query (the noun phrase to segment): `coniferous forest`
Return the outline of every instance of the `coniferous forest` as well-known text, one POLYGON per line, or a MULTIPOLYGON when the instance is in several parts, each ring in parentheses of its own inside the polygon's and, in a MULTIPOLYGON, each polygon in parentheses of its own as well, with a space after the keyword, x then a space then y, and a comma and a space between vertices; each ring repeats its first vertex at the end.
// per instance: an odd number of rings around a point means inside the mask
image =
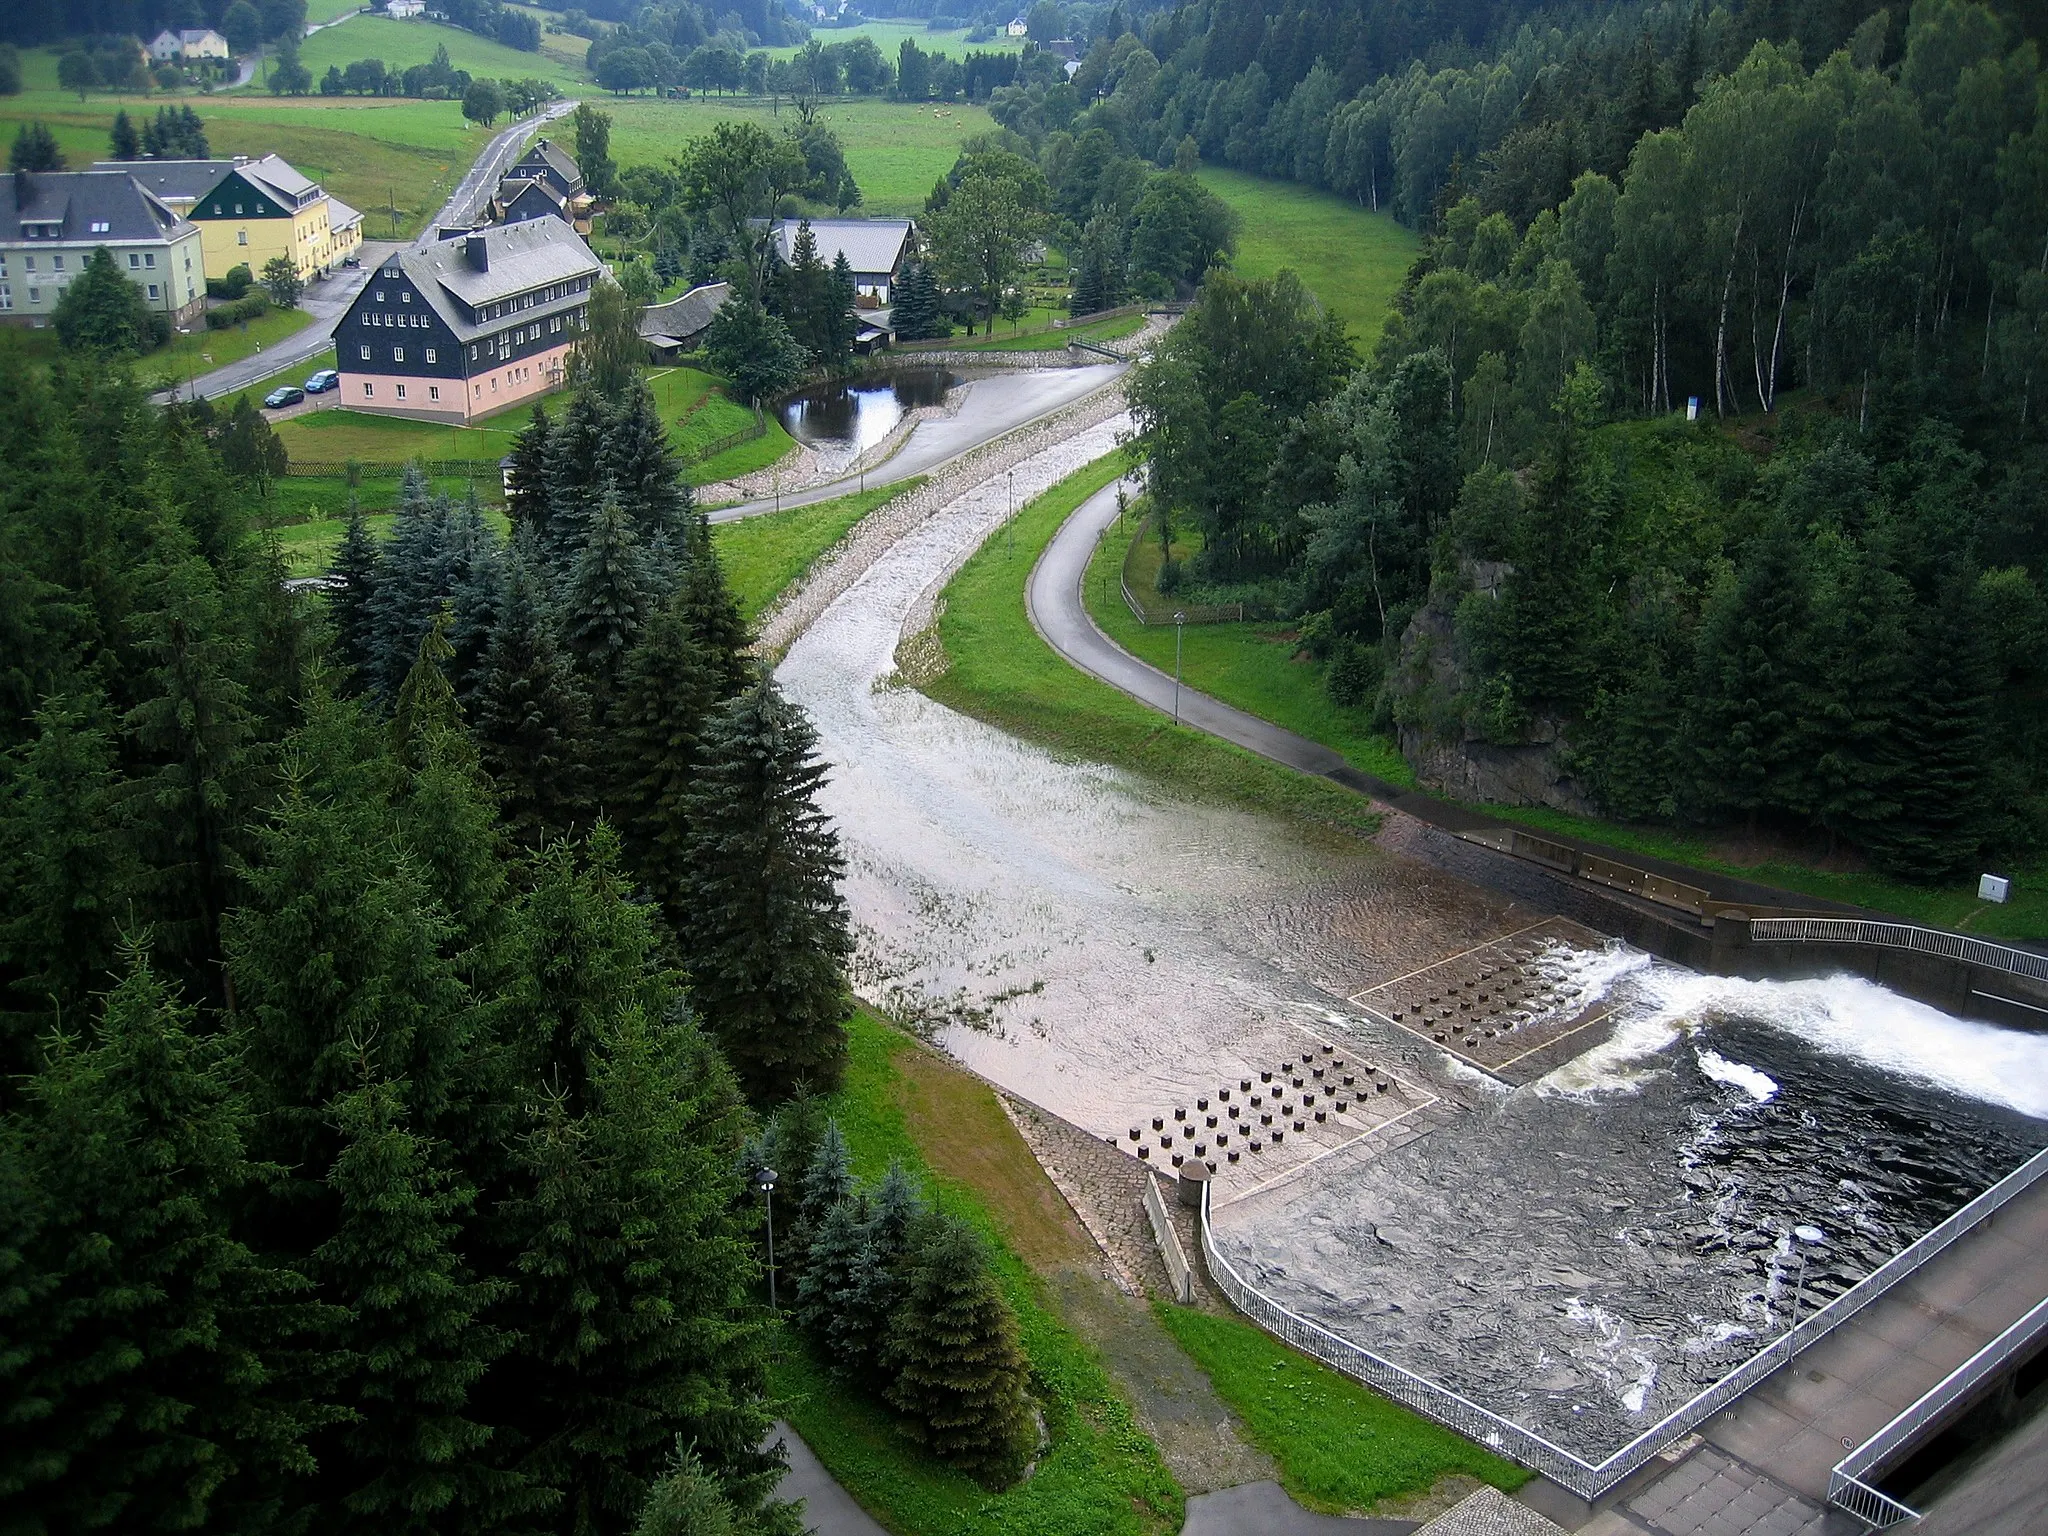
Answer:
POLYGON ((1254 284, 1212 274, 1198 308, 1141 374, 1134 396, 1161 510, 1200 540, 1184 582, 1300 626, 1339 704, 1370 706, 1426 780, 1465 794, 1635 819, 1757 830, 1856 853, 1894 875, 1934 880, 2038 853, 2048 829, 2048 423, 2048 98, 2039 8, 1938 0, 1896 6, 1763 3, 1267 9, 1251 3, 1167 14, 1097 45, 1091 58, 1114 89, 1064 130, 1080 145, 1099 132, 1161 165, 1188 156, 1325 187, 1411 223, 1424 243, 1380 335, 1357 355, 1288 277, 1254 284))
POLYGON ((861 1291, 860 1359, 901 1358, 892 1382, 968 1324, 988 1331, 987 1391, 965 1407, 912 1381, 898 1406, 937 1455, 997 1481, 1021 1467, 1022 1381, 1011 1318, 957 1231, 897 1177, 870 1202, 818 1148, 817 1101, 842 1068, 848 944, 836 836, 812 802, 822 772, 809 725, 744 651, 749 639, 638 372, 605 381, 600 357, 566 408, 539 414, 514 455, 508 539, 479 508, 410 478, 386 539, 353 518, 324 591, 292 591, 275 546, 246 515, 261 498, 237 444, 262 422, 150 403, 118 370, 57 368, 0 377, 0 690, 0 1505, 8 1531, 794 1532, 764 1440, 772 1338, 754 1171, 768 1157, 795 1157, 783 1195, 804 1189, 792 1286, 814 1227, 851 1276, 816 1281, 806 1295, 861 1291))

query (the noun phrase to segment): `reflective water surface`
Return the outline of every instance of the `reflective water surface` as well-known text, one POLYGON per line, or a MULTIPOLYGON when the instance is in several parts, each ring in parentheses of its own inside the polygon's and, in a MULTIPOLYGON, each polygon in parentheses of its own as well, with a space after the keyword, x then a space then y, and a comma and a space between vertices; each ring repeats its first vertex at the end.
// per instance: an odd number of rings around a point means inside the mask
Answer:
POLYGON ((903 366, 843 384, 821 384, 792 395, 781 407, 782 424, 796 438, 810 447, 856 454, 882 441, 910 410, 943 403, 951 389, 961 383, 958 375, 939 367, 903 366))
MULTIPOLYGON (((1646 1425, 1786 1324, 1796 1288, 1804 1309, 1842 1288, 2048 1139, 2048 1038, 1965 1024, 1853 979, 1773 984, 1703 978, 1617 947, 1577 955, 1587 989, 1612 995, 1624 1021, 1610 1042, 1512 1092, 1427 1043, 1348 1008, 1342 998, 1530 922, 1536 915, 1358 838, 1170 798, 1114 769, 1055 757, 894 683, 893 658, 905 619, 1007 512, 1001 479, 942 511, 883 558, 796 643, 778 671, 786 690, 810 711, 833 771, 823 799, 845 839, 861 988, 986 1077, 1121 1145, 1128 1126, 1316 1039, 1341 1042, 1437 1097, 1430 1132, 1400 1146, 1371 1137, 1217 1213, 1219 1239, 1262 1286, 1323 1323, 1584 1452, 1603 1452, 1646 1425), (1798 1223, 1824 1232, 1809 1252, 1789 1236, 1798 1223)), ((1116 420, 1026 462, 1015 474, 1020 502, 1113 445, 1116 420)))

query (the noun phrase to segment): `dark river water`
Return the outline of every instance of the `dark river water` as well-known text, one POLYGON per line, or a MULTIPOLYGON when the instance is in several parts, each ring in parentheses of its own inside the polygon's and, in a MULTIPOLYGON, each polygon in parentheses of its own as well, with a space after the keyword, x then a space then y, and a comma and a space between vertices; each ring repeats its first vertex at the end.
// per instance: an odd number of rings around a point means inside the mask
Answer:
MULTIPOLYGON (((814 720, 832 777, 821 798, 845 839, 859 987, 984 1076, 1098 1135, 1120 1140, 1128 1127, 1317 1038, 1345 1041, 1429 1098, 1429 1131, 1397 1146, 1375 1138, 1216 1210, 1216 1240, 1247 1276, 1289 1307, 1568 1446, 1596 1457, 1628 1439, 1783 1330, 1797 1293, 1802 1311, 1838 1292, 2048 1142, 2048 1037, 1954 1019, 1852 976, 1786 983, 1699 976, 1621 947, 1559 953, 1574 983, 1620 1010, 1612 1039, 1513 1091, 1419 1039, 1349 1008, 1345 997, 1526 924, 1536 915, 1364 839, 1176 798, 1111 767, 1049 752, 946 709, 893 677, 898 643, 958 562, 1006 518, 1009 486, 1000 477, 934 514, 887 553, 790 648, 777 677, 814 720), (1801 1270, 1793 1228, 1820 1228, 1801 1270)), ((1017 466, 1019 501, 1113 447, 1122 419, 1079 433, 1017 466)))
POLYGON ((844 384, 821 384, 790 397, 781 408, 782 425, 798 440, 813 448, 857 454, 883 440, 910 410, 943 403, 950 390, 961 382, 958 376, 941 367, 901 367, 844 384))

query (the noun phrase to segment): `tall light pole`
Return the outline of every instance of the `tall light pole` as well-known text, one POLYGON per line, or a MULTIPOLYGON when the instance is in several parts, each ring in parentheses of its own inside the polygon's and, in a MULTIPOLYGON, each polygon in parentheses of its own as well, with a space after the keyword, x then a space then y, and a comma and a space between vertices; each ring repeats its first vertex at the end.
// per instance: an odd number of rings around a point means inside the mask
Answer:
POLYGON ((1007 472, 1009 504, 1009 510, 1006 522, 1006 554, 1014 554, 1014 522, 1015 508, 1014 485, 1014 469, 1007 472))
POLYGON ((1173 716, 1175 724, 1180 723, 1180 708, 1182 665, 1182 645, 1186 615, 1184 610, 1176 610, 1173 617, 1176 629, 1174 707, 1173 716))
POLYGON ((776 1291, 776 1275, 773 1244, 772 1195, 778 1177, 774 1168, 763 1165, 755 1174, 756 1187, 763 1193, 766 1211, 767 1233, 767 1257, 771 1310, 779 1310, 776 1291))
POLYGON ((1790 1358, 1792 1351, 1791 1341, 1798 1324, 1800 1302, 1803 1290, 1804 1274, 1809 1248, 1824 1241, 1825 1235, 1821 1229, 1808 1224, 1798 1224, 1791 1232, 1798 1258, 1789 1322, 1785 1335, 1786 1357, 1790 1358))

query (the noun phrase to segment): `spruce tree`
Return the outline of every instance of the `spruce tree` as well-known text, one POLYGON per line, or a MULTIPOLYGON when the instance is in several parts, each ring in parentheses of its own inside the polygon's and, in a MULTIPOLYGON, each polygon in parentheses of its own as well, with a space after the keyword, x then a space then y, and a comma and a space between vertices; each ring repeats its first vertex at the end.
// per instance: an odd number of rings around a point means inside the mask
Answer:
POLYGON ((298 1517, 292 1481, 309 1469, 305 1437, 334 1415, 311 1396, 295 1357, 325 1319, 305 1278, 287 1265, 261 1261, 231 1231, 231 1216, 256 1192, 262 1175, 244 1151, 249 1112, 236 1091, 232 1031, 204 1030, 137 951, 87 1041, 59 1039, 46 1068, 27 1081, 28 1112, 0 1126, 0 1223, 11 1271, 0 1295, 12 1411, 0 1443, 0 1487, 10 1523, 23 1530, 272 1531, 298 1517))
POLYGON ((375 635, 372 599, 376 584, 378 555, 356 496, 352 490, 349 497, 346 529, 329 572, 328 611, 334 634, 334 655, 347 672, 343 691, 358 692, 370 682, 375 635))
POLYGON ((617 692, 608 717, 607 807, 620 829, 631 865, 675 922, 688 836, 687 804, 701 753, 701 733, 725 682, 723 671, 698 638, 678 592, 654 611, 620 670, 617 692))
POLYGON ((1918 661, 1913 692, 1915 707, 1907 716, 1901 742, 1911 769, 1899 783, 1900 810, 1896 821, 1877 838, 1874 851, 1883 868, 1911 879, 1934 880, 1966 872, 1981 848, 1986 818, 1985 794, 1996 680, 1971 577, 1959 569, 1944 579, 1937 601, 1922 615, 1918 628, 1918 661))
POLYGON ((944 316, 936 280, 928 266, 921 262, 905 266, 892 293, 892 321, 901 340, 940 339, 950 334, 951 328, 944 316))
POLYGON ((368 604, 371 621, 370 690, 386 701, 394 697, 416 658, 420 644, 448 592, 448 509, 445 500, 434 496, 417 462, 407 465, 390 534, 381 551, 368 604))
POLYGON ((669 551, 680 551, 687 542, 694 504, 691 492, 668 440, 667 431, 644 377, 636 374, 613 409, 610 429, 605 440, 600 472, 623 508, 641 545, 652 548, 658 539, 669 551))
POLYGON ((829 346, 828 362, 836 369, 844 368, 851 360, 859 322, 855 308, 858 292, 855 277, 844 249, 836 253, 830 271, 828 286, 829 308, 821 320, 820 329, 829 346))
POLYGON ((703 766, 688 801, 688 872, 681 931, 696 1003, 753 1097, 766 1100, 785 1097, 802 1082, 821 1092, 836 1083, 844 1062, 847 1003, 843 966, 852 949, 846 909, 837 887, 843 867, 836 834, 813 798, 826 772, 814 754, 816 737, 806 718, 765 678, 723 705, 705 728, 703 766))
POLYGON ((451 520, 448 577, 448 641, 453 651, 446 668, 457 695, 467 708, 481 683, 484 660, 504 584, 502 543, 486 520, 472 484, 464 504, 451 520))
POLYGON ((560 1524, 570 1529, 617 1528, 633 1518, 665 1471, 670 1450, 680 1436, 729 1484, 755 1480, 772 1465, 758 1448, 768 1422, 763 1406, 766 1334, 748 1294, 758 1272, 752 1237, 734 1217, 743 1193, 730 1151, 739 1141, 743 1110, 716 1053, 684 1018, 651 1020, 635 1008, 605 1021, 591 1052, 589 1108, 577 1115, 558 1097, 549 1101, 521 1146, 529 1192, 506 1209, 508 1221, 523 1236, 514 1309, 522 1345, 493 1377, 500 1400, 510 1405, 527 1447, 520 1470, 562 1494, 560 1524))
POLYGON ((885 1396, 906 1418, 906 1431, 936 1457, 996 1489, 1007 1485, 1020 1475, 1033 1447, 1033 1418, 1026 1390, 1028 1366, 1018 1341, 1015 1317, 990 1275, 986 1250, 978 1234, 961 1220, 933 1210, 918 1218, 906 1264, 902 1293, 885 1350, 885 1366, 894 1375, 885 1396))
POLYGON ((1807 801, 1800 723, 1807 699, 1810 574, 1802 548, 1789 528, 1779 523, 1756 541, 1738 573, 1723 577, 1709 598, 1700 626, 1689 731, 1694 801, 1702 810, 1745 812, 1753 829, 1758 812, 1766 808, 1803 808, 1807 801))
POLYGON ((688 557, 680 585, 680 600, 691 627, 719 677, 718 695, 722 698, 737 693, 750 675, 747 652, 752 640, 745 620, 728 585, 703 512, 697 512, 688 548, 688 557))
MULTIPOLYGON (((117 959, 120 923, 136 892, 138 872, 130 843, 116 824, 119 791, 114 742, 100 723, 105 699, 89 695, 78 699, 50 698, 34 713, 35 737, 0 760, 0 974, 11 994, 0 1000, 0 1069, 8 1083, 37 1060, 36 1038, 107 986, 117 959)), ((12 1086, 0 1091, 0 1105, 13 1098, 12 1086)))
POLYGON ((609 703, 621 664, 638 635, 647 610, 647 578, 633 525, 616 497, 608 488, 589 522, 586 542, 570 572, 564 599, 565 637, 581 663, 600 708, 609 703))
POLYGON ((506 512, 515 540, 525 533, 545 545, 549 535, 549 483, 547 470, 549 443, 554 427, 543 400, 534 405, 531 422, 514 436, 505 475, 506 512))
POLYGON ((326 1179, 338 1209, 335 1230, 314 1254, 314 1267, 327 1292, 349 1311, 342 1331, 344 1400, 356 1416, 337 1430, 322 1469, 323 1489, 356 1522, 371 1522, 380 1530, 426 1533, 494 1532, 547 1503, 547 1493, 492 1465, 490 1423, 472 1412, 472 1399, 487 1367, 509 1349, 514 1340, 488 1320, 491 1310, 513 1290, 509 1281, 473 1276, 460 1249, 476 1193, 442 1163, 432 1142, 409 1130, 404 1092, 390 1081, 370 1081, 342 1097, 334 1107, 342 1148, 326 1179))
POLYGON ((826 1321, 826 1341, 831 1353, 851 1371, 865 1371, 879 1367, 893 1317, 900 1298, 911 1229, 918 1212, 917 1190, 899 1162, 894 1161, 869 1200, 869 1216, 861 1234, 862 1240, 833 1316, 826 1321))
POLYGON ((589 514, 595 509, 602 480, 606 441, 611 427, 610 412, 598 391, 587 389, 579 392, 549 434, 544 459, 548 513, 542 538, 536 548, 542 560, 556 573, 567 571, 587 543, 589 514))
POLYGON ((123 161, 132 161, 140 158, 141 146, 137 131, 125 110, 118 110, 113 122, 110 135, 110 154, 113 159, 123 161))
POLYGON ((1913 606, 1912 592, 1875 547, 1846 550, 1833 584, 1817 607, 1809 697, 1802 721, 1814 785, 1814 811, 1829 833, 1866 848, 1881 845, 1900 812, 1901 782, 1911 770, 1903 754, 1901 738, 1909 707, 1913 606))
POLYGON ((590 710, 587 696, 569 656, 558 640, 553 615, 541 591, 541 577, 523 546, 507 557, 504 595, 485 657, 483 679, 475 705, 475 729, 483 760, 503 797, 506 828, 515 840, 533 847, 546 837, 563 835, 589 815, 593 793, 587 761, 590 710))
MULTIPOLYGON (((811 1234, 797 1280, 796 1316, 800 1326, 833 1353, 832 1327, 859 1276, 867 1214, 864 1202, 854 1193, 836 1203, 811 1234)), ((841 1364, 851 1366, 858 1362, 841 1360, 841 1364)))
POLYGON ((432 738, 460 731, 460 708, 446 671, 455 654, 448 640, 450 617, 444 608, 421 639, 416 658, 394 700, 391 723, 392 754, 400 765, 410 770, 422 766, 432 738))

